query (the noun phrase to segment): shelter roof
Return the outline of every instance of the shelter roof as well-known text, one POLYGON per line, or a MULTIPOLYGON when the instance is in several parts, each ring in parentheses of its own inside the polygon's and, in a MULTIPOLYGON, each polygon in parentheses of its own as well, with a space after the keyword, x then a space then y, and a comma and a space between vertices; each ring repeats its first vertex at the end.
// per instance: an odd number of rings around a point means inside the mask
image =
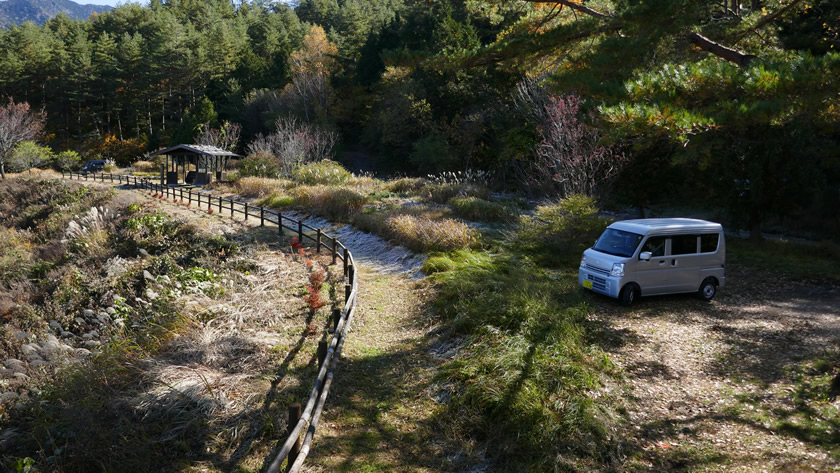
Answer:
POLYGON ((182 153, 190 153, 200 155, 220 157, 243 157, 240 155, 211 145, 185 144, 180 144, 155 152, 150 155, 152 157, 159 155, 182 153))

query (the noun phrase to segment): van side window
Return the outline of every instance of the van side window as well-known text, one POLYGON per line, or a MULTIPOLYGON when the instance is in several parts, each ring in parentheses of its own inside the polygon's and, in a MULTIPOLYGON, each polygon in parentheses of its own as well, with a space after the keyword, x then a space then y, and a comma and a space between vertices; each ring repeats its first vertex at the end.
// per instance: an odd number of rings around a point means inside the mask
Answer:
POLYGON ((666 236, 655 236, 647 239, 640 252, 650 251, 653 257, 661 257, 665 255, 665 248, 666 236))
POLYGON ((671 255, 676 255, 697 254, 697 243, 698 235, 678 235, 672 237, 671 255))
POLYGON ((719 240, 719 234, 715 233, 713 234, 704 234, 700 235, 701 241, 701 253, 712 253, 717 251, 719 240))

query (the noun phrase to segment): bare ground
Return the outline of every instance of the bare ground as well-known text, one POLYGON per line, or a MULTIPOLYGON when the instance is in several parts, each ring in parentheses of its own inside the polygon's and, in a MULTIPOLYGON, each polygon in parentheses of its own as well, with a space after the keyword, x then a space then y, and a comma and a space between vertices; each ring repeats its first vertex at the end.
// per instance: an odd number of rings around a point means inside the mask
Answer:
POLYGON ((802 365, 837 351, 840 340, 840 287, 795 283, 735 267, 728 274, 729 285, 720 291, 716 300, 708 304, 685 295, 643 299, 635 309, 623 310, 608 300, 597 298, 595 319, 602 325, 612 358, 625 372, 626 427, 623 432, 628 448, 622 471, 721 471, 744 472, 786 471, 805 472, 840 470, 837 447, 829 441, 840 433, 837 414, 840 403, 835 399, 802 399, 802 385, 796 379, 802 365))

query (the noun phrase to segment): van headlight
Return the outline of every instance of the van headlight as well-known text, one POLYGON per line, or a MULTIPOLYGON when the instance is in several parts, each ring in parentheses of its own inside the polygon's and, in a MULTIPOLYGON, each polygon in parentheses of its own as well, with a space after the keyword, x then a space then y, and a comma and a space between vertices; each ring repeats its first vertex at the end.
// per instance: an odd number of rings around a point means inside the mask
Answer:
POLYGON ((584 268, 586 264, 586 259, 585 255, 583 255, 580 264, 581 269, 582 268, 584 268))
POLYGON ((623 263, 614 263, 612 267, 612 269, 610 275, 614 277, 622 277, 624 276, 624 272, 625 264, 623 263))

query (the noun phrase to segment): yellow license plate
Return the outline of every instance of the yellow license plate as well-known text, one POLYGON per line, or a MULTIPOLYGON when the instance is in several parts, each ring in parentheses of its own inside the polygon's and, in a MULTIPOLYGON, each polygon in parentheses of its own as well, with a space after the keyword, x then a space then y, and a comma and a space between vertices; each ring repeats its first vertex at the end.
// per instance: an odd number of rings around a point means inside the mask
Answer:
POLYGON ((583 283, 583 287, 588 289, 592 289, 593 285, 592 281, 588 280, 584 280, 583 283))

